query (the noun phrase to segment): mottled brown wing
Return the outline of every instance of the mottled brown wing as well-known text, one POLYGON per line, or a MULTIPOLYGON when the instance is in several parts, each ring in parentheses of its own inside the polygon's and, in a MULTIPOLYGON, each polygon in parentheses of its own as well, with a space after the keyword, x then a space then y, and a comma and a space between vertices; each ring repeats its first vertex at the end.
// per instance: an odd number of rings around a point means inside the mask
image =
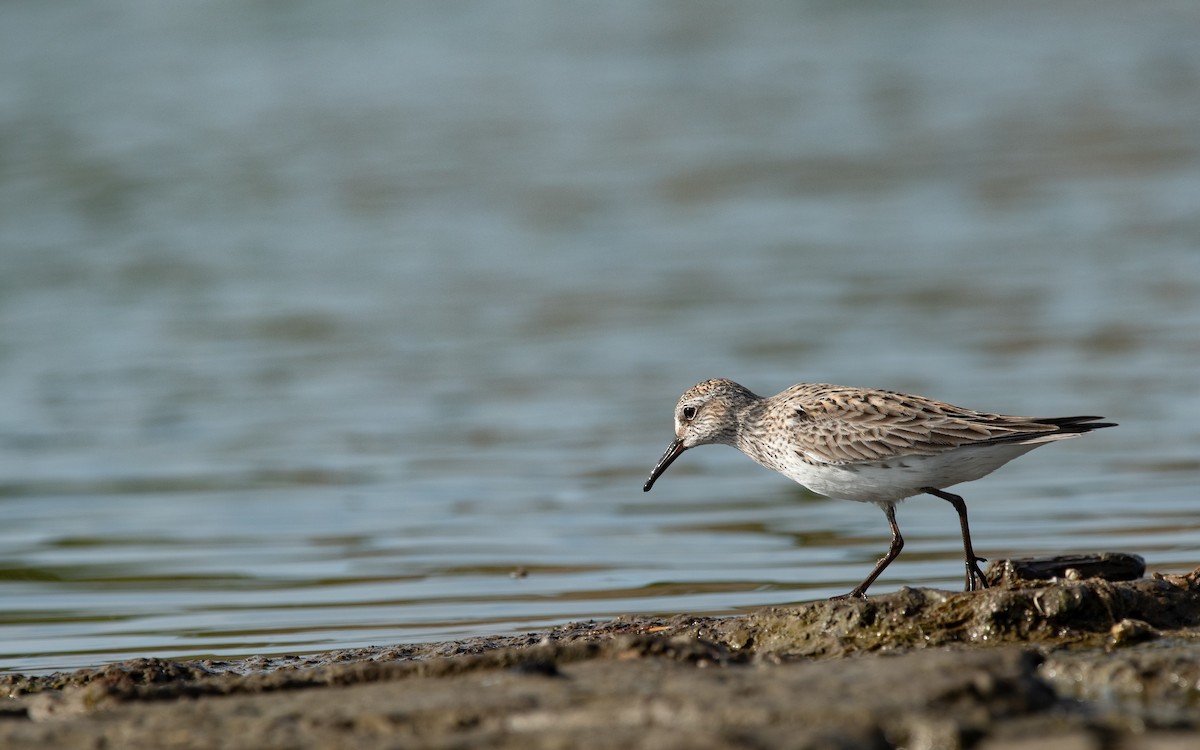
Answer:
POLYGON ((820 385, 807 385, 798 388, 780 403, 791 412, 787 418, 796 441, 811 460, 834 464, 869 462, 914 455, 924 456, 935 455, 964 445, 1013 441, 1058 431, 1058 426, 1027 418, 976 412, 922 397, 877 390, 854 389, 820 385))

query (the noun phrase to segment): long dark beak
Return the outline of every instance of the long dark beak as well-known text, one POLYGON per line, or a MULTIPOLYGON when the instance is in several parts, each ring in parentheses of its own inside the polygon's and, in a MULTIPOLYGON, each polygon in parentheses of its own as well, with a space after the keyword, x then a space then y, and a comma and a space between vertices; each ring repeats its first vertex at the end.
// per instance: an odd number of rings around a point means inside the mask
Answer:
POLYGON ((644 493, 650 491, 657 478, 665 471, 674 460, 686 450, 681 439, 675 439, 668 447, 653 469, 643 488, 644 493))

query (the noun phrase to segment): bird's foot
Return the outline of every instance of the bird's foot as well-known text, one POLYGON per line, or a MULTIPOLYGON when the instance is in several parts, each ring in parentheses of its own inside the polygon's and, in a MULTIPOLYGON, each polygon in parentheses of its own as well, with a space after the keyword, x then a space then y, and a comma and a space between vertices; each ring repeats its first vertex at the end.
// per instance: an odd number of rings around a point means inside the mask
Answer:
POLYGON ((975 591, 981 589, 988 589, 989 585, 983 572, 979 565, 980 562, 987 562, 986 558, 976 557, 966 562, 966 591, 975 591))
POLYGON ((830 597, 830 601, 836 601, 854 599, 859 599, 866 600, 867 598, 865 591, 857 588, 845 594, 837 595, 830 597))

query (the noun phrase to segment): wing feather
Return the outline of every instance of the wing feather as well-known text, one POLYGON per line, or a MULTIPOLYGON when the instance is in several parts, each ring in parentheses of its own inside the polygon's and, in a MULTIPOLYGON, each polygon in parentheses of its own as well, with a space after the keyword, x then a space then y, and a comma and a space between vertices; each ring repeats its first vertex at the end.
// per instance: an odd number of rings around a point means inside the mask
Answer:
POLYGON ((775 406, 786 410, 788 423, 795 441, 807 459, 822 463, 841 464, 879 461, 907 456, 929 456, 969 445, 982 445, 1000 442, 1030 442, 1059 439, 1054 433, 1062 432, 1062 439, 1107 423, 1083 424, 1084 418, 1063 418, 1043 419, 978 412, 922 397, 881 390, 850 388, 820 384, 803 384, 781 394, 775 406))

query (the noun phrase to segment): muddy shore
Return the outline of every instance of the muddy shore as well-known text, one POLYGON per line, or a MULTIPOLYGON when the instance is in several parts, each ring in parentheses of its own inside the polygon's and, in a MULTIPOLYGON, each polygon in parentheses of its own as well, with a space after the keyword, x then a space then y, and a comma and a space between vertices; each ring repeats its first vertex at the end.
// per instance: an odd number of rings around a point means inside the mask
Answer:
POLYGON ((513 748, 943 748, 1091 750, 1200 748, 1200 571, 1111 581, 1128 575, 1076 565, 1048 579, 999 565, 989 571, 993 587, 975 594, 910 588, 864 601, 825 601, 771 608, 732 618, 634 618, 572 624, 522 636, 342 651, 303 657, 261 657, 235 661, 135 660, 69 674, 0 677, 0 748, 312 748, 486 747, 513 748))

